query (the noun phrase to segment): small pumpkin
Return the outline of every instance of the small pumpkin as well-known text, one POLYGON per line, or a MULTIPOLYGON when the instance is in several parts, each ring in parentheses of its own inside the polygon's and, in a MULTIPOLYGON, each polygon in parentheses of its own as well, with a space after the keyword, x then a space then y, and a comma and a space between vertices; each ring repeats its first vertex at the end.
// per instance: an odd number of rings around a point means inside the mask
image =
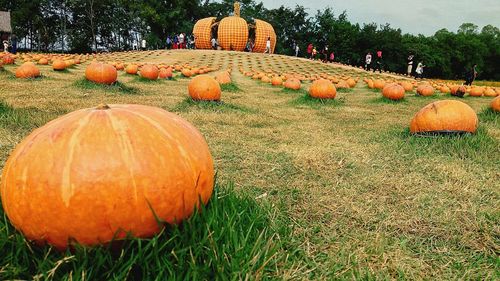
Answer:
POLYGON ((478 126, 478 117, 474 110, 468 104, 455 100, 441 100, 428 104, 418 112, 416 114, 411 121, 410 126, 410 130, 412 134, 421 133, 441 133, 452 134, 468 132, 469 133, 475 133, 478 126))
POLYGON ((417 94, 418 94, 422 96, 431 96, 435 94, 435 91, 433 87, 429 84, 422 84, 417 87, 417 94))
POLYGON ((401 81, 401 85, 404 89, 406 93, 407 92, 413 91, 413 84, 409 83, 411 82, 404 81, 402 83, 401 81))
POLYGON ((38 60, 38 64, 41 65, 48 65, 48 59, 44 58, 42 58, 38 60))
POLYGON ((475 97, 481 97, 483 96, 484 88, 480 87, 475 87, 471 88, 471 89, 469 93, 470 96, 475 97))
POLYGON ((467 89, 466 88, 464 85, 455 85, 450 88, 450 92, 452 96, 463 97, 465 94, 467 89))
POLYGON ((489 97, 496 97, 498 95, 496 91, 491 88, 487 88, 484 92, 484 94, 483 92, 484 96, 489 97))
POLYGON ((314 98, 325 99, 334 99, 336 95, 337 92, 335 87, 333 83, 330 81, 326 79, 320 79, 313 82, 309 90, 309 95, 314 98))
POLYGON ((274 86, 282 86, 283 84, 283 79, 279 76, 274 76, 271 80, 271 84, 274 86))
POLYGON ((299 79, 295 78, 290 78, 285 81, 284 86, 285 88, 295 90, 299 90, 301 87, 301 81, 299 79))
POLYGON ((164 79, 171 79, 173 76, 172 69, 170 68, 161 68, 159 72, 159 78, 164 79))
POLYGON ((145 65, 140 68, 140 76, 143 78, 150 80, 157 80, 159 75, 159 70, 157 66, 156 65, 148 64, 149 65, 145 65))
POLYGON ((493 111, 498 112, 500 113, 500 96, 497 96, 497 97, 493 99, 490 106, 493 111))
POLYGON ((62 60, 58 59, 53 61, 52 66, 54 71, 61 71, 66 69, 66 63, 62 60))
POLYGON ((188 92, 193 100, 218 101, 221 99, 221 88, 219 84, 215 79, 208 75, 204 74, 203 75, 199 75, 193 78, 190 82, 188 86, 188 92))
POLYGON ((217 74, 215 78, 216 80, 220 85, 227 84, 231 83, 231 77, 228 72, 224 71, 218 74, 217 74))
POLYGON ((129 64, 125 69, 125 71, 127 74, 136 75, 138 71, 138 65, 134 64, 129 64))
POLYGON ((393 100, 399 100, 403 99, 405 94, 405 90, 404 87, 396 83, 390 83, 385 86, 382 91, 382 94, 385 98, 393 100))
POLYGON ((151 237, 161 230, 158 219, 172 225, 187 219, 201 204, 206 204, 211 196, 214 183, 213 161, 206 141, 197 129, 180 117, 156 107, 137 105, 102 105, 96 108, 79 110, 61 117, 36 130, 23 140, 11 154, 4 167, 0 186, 2 205, 12 224, 30 240, 43 244, 47 243, 63 250, 74 242, 87 246, 93 246, 119 239, 123 239, 130 235, 141 238, 151 237))
POLYGON ((97 62, 93 62, 87 66, 85 72, 85 76, 87 80, 100 84, 105 84, 110 85, 116 82, 117 78, 117 71, 115 67, 109 64, 101 63, 97 62))
POLYGON ((384 80, 378 79, 376 80, 374 80, 373 84, 374 88, 379 89, 383 89, 384 85, 385 87, 386 82, 384 80))

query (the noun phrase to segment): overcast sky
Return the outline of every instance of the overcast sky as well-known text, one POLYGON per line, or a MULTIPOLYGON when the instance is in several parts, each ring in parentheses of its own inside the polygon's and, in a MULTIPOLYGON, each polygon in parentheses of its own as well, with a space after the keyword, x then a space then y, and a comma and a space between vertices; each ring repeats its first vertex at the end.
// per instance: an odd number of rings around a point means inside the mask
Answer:
POLYGON ((374 22, 380 24, 390 23, 392 27, 401 28, 403 32, 417 34, 431 35, 441 28, 446 28, 451 31, 456 31, 461 24, 465 22, 472 22, 476 24, 481 28, 485 25, 490 24, 500 28, 500 0, 259 0, 263 2, 266 8, 276 8, 282 5, 290 7, 294 7, 298 4, 308 8, 309 14, 315 14, 318 9, 323 9, 327 7, 332 7, 336 15, 346 10, 350 21, 360 23, 369 23, 374 22))

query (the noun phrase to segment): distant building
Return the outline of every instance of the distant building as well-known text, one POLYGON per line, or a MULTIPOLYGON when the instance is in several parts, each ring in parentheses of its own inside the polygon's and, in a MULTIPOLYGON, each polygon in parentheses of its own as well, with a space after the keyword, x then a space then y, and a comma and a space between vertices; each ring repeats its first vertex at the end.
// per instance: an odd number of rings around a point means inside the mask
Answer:
POLYGON ((0 11, 0 37, 1 41, 6 40, 8 40, 9 37, 12 32, 11 21, 10 12, 6 11, 0 11))

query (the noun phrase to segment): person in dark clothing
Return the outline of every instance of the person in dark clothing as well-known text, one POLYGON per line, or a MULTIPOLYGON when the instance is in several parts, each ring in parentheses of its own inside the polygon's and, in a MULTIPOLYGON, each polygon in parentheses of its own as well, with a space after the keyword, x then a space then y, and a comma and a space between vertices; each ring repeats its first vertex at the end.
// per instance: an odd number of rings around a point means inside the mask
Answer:
POLYGON ((381 74, 382 70, 382 51, 380 50, 379 49, 376 53, 377 55, 374 69, 373 70, 374 73, 377 69, 381 74))
POLYGON ((465 78, 465 82, 464 84, 468 86, 471 86, 473 82, 477 76, 477 69, 476 71, 477 64, 474 64, 472 68, 468 71, 466 73, 465 78))
POLYGON ((11 37, 11 52, 12 54, 16 54, 17 50, 17 36, 14 34, 12 34, 11 37))

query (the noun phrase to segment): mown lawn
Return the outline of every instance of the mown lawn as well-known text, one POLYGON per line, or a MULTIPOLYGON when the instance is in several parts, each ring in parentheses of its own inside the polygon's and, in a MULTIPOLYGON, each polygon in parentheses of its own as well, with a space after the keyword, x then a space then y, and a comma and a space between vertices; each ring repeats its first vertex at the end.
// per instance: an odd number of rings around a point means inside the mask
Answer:
POLYGON ((329 72, 333 75, 362 77, 375 75, 346 68, 279 56, 205 51, 154 52, 118 54, 108 60, 178 63, 232 67, 233 84, 224 87, 221 103, 196 103, 187 98, 188 79, 180 77, 167 81, 148 82, 121 72, 118 85, 107 87, 91 85, 83 79, 84 64, 63 72, 53 72, 49 66, 41 66, 43 78, 27 81, 13 79, 12 73, 16 66, 7 66, 0 74, 0 168, 10 152, 30 131, 63 114, 102 103, 134 103, 157 106, 181 115, 200 129, 209 144, 217 170, 217 187, 210 204, 200 213, 178 227, 168 227, 158 236, 149 240, 132 240, 92 249, 79 248, 64 253, 30 244, 10 225, 6 216, 0 222, 0 280, 22 279, 53 280, 108 280, 317 279, 400 279, 405 280, 454 279, 498 280, 500 276, 500 170, 500 116, 486 109, 492 98, 466 98, 462 100, 478 112, 480 127, 476 135, 421 137, 411 136, 408 129, 410 120, 419 109, 432 101, 449 98, 442 93, 427 99, 408 93, 402 102, 386 102, 378 92, 367 89, 361 78, 356 88, 348 91, 339 91, 334 101, 320 102, 307 97, 308 82, 301 91, 285 91, 241 75, 237 68, 318 73, 329 72))

